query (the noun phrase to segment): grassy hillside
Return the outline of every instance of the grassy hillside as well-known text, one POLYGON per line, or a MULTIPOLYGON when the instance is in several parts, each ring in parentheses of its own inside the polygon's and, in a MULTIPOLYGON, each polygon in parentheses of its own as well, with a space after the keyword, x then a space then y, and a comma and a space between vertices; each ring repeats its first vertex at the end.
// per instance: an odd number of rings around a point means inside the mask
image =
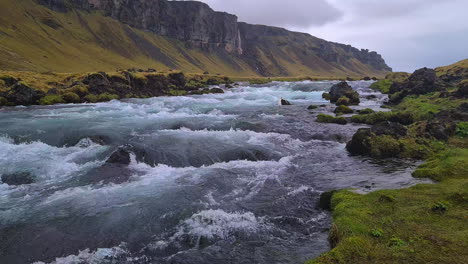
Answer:
MULTIPOLYGON (((113 71, 135 67, 144 69, 154 68, 161 72, 171 69, 179 70, 189 73, 202 73, 207 71, 213 74, 217 73, 232 76, 256 77, 260 75, 256 65, 270 69, 266 73, 272 76, 300 76, 321 77, 326 76, 343 77, 383 76, 384 73, 358 61, 351 60, 349 65, 330 64, 312 54, 306 55, 306 62, 299 54, 304 50, 296 43, 289 45, 286 38, 279 36, 274 39, 267 39, 256 49, 254 62, 242 55, 231 55, 221 50, 207 52, 180 41, 157 35, 130 27, 97 12, 89 12, 73 10, 65 13, 55 12, 31 0, 0 0, 0 70, 16 71, 67 72, 113 71)), ((308 47, 314 44, 303 43, 308 47)))

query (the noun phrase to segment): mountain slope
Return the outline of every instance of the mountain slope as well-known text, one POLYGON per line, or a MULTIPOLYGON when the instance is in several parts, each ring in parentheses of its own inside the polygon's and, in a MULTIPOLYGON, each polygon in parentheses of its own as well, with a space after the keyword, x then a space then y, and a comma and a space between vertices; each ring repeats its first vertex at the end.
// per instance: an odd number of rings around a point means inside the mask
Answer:
POLYGON ((155 68, 159 70, 176 69, 194 73, 200 73, 206 71, 234 76, 356 76, 373 75, 380 76, 391 70, 378 53, 355 49, 350 46, 328 42, 302 33, 297 33, 278 28, 239 23, 234 15, 214 11, 206 4, 192 1, 176 2, 160 0, 0 0, 0 69, 7 70, 57 71, 62 72, 95 71, 112 71, 122 67, 155 68))

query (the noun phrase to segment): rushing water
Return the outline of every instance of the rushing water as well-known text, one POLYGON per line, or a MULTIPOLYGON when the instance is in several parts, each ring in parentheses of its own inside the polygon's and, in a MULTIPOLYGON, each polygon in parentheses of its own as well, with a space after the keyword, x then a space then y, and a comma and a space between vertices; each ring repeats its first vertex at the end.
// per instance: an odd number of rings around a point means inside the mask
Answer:
MULTIPOLYGON (((334 82, 301 82, 297 83, 273 83, 263 86, 234 88, 223 94, 183 97, 165 97, 116 101, 106 103, 5 109, 0 111, 0 174, 28 172, 35 176, 34 184, 15 186, 0 183, 0 263, 301 263, 328 250, 327 235, 331 220, 329 214, 316 208, 320 193, 331 189, 356 188, 362 191, 404 187, 419 182, 410 176, 413 164, 400 161, 379 161, 348 156, 344 144, 360 126, 350 124, 345 126, 315 123, 315 116, 321 112, 331 112, 334 108, 321 99, 322 92, 328 90, 334 82), (137 149, 129 166, 109 165, 104 162, 118 147, 128 144, 137 149), (100 145, 85 139, 99 135, 107 144, 100 145), (309 104, 328 105, 312 112, 305 109, 309 104), (279 106, 280 97, 289 100, 294 106, 279 106)), ((384 95, 376 94, 379 99, 369 100, 362 98, 361 108, 371 107, 378 109, 384 95)), ((370 94, 369 82, 351 82, 363 97, 370 94)))

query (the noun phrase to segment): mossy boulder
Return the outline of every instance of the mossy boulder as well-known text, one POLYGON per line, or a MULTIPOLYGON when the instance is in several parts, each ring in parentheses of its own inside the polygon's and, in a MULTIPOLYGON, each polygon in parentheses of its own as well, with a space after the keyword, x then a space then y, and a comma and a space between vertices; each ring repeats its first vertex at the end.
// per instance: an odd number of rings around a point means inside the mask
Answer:
POLYGON ((311 105, 306 109, 311 110, 313 110, 318 108, 320 107, 315 105, 311 105))
POLYGON ((350 114, 354 112, 352 109, 345 105, 341 105, 337 107, 334 111, 335 114, 350 114))
POLYGON ((338 105, 357 105, 360 103, 359 94, 355 91, 352 88, 347 82, 340 82, 340 83, 333 85, 330 90, 330 100, 332 103, 336 103, 338 105), (347 98, 348 100, 344 99, 347 98))
POLYGON ((320 196, 317 208, 324 210, 331 210, 332 208, 332 203, 331 203, 333 195, 337 192, 336 190, 332 190, 332 191, 323 192, 320 196))
POLYGON ((373 109, 367 108, 366 109, 358 110, 358 114, 361 115, 363 115, 375 113, 375 111, 373 109))
POLYGON ((9 103, 7 99, 3 97, 0 97, 0 106, 7 106, 9 103))
POLYGON ((67 92, 62 95, 63 100, 67 103, 80 103, 81 100, 79 96, 76 94, 72 92, 67 92))
POLYGON ((371 132, 371 128, 361 128, 353 135, 352 140, 347 143, 346 148, 352 155, 368 155, 371 151, 372 148, 371 143, 371 138, 375 135, 371 132))
POLYGON ((362 123, 372 125, 382 122, 389 121, 399 123, 405 125, 409 125, 413 123, 414 121, 414 117, 411 113, 407 112, 375 112, 375 113, 359 115, 354 115, 356 116, 351 117, 351 121, 357 123, 362 123))
POLYGON ((334 117, 329 115, 323 114, 319 114, 316 121, 320 123, 333 123, 342 125, 346 125, 348 123, 346 119, 342 117, 334 117))
POLYGON ((322 96, 322 98, 326 100, 330 100, 331 98, 331 97, 330 93, 323 93, 322 96))
POLYGON ((61 104, 65 103, 65 101, 61 95, 48 95, 43 97, 39 100, 39 104, 44 105, 48 105, 61 104))
POLYGON ((401 146, 398 140, 391 136, 387 135, 384 135, 380 136, 376 136, 371 138, 370 141, 371 149, 370 156, 374 157, 375 158, 387 158, 398 157, 398 156, 402 150, 401 146))
POLYGON ((178 73, 170 73, 168 76, 169 82, 179 88, 184 88, 187 82, 185 75, 181 72, 176 72, 178 73))

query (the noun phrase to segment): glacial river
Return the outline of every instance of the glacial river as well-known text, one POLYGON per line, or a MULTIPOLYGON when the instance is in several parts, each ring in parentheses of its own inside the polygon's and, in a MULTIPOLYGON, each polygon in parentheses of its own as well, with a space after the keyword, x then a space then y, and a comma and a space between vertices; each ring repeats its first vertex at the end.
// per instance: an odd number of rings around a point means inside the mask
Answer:
MULTIPOLYGON (((344 126, 314 122, 319 112, 331 113, 335 108, 320 97, 336 82, 275 83, 259 86, 242 86, 228 90, 223 94, 181 97, 166 97, 112 101, 107 103, 7 108, 0 110, 0 175, 30 175, 34 183, 19 185, 0 184, 0 263, 191 263, 301 263, 330 249, 327 240, 331 214, 316 208, 320 193, 333 189, 352 188, 364 192, 385 188, 403 188, 421 181, 410 176, 414 166, 412 162, 391 160, 383 161, 350 156, 345 149, 345 143, 361 125, 349 124, 344 126), (109 164, 105 162, 115 150, 125 144, 135 150, 129 165, 109 164), (293 106, 279 106, 280 97, 289 100, 293 106), (310 111, 306 108, 312 104, 326 106, 310 111)), ((371 82, 359 81, 349 83, 362 94, 362 103, 358 108, 378 108, 385 96, 375 93, 377 99, 364 99, 373 92, 368 89, 371 82)))

